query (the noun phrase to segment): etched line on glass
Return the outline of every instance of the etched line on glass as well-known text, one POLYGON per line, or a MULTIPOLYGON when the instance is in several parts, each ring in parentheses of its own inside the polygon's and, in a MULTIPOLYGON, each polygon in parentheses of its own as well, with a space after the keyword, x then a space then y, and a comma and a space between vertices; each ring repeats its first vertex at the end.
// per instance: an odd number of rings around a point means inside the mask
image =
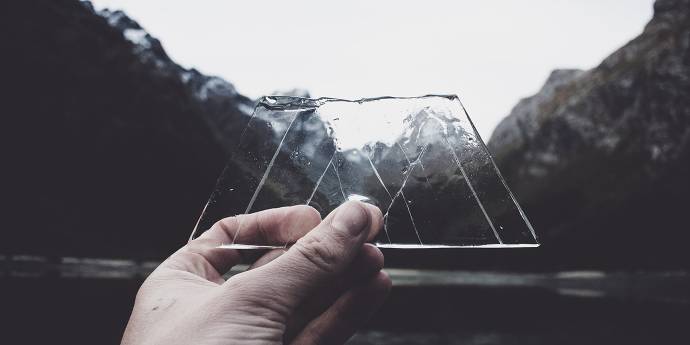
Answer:
POLYGON ((415 234, 420 244, 420 245, 424 245, 421 239, 419 232, 417 228, 409 206, 409 203, 406 198, 404 194, 401 189, 401 196, 405 205, 411 221, 415 234))
MULTIPOLYGON (((396 199, 403 194, 403 189, 404 189, 408 180, 411 175, 412 171, 417 160, 421 160, 422 157, 425 152, 422 152, 415 162, 410 164, 411 167, 409 168, 401 186, 393 197, 389 206, 384 216, 384 230, 387 230, 388 222, 388 217, 391 209, 394 204, 396 199)), ((413 226, 416 235, 421 245, 423 245, 412 216, 411 212, 409 208, 408 202, 404 196, 402 195, 403 200, 408 210, 413 226)))
POLYGON ((191 234, 188 240, 188 241, 192 241, 194 239, 199 228, 199 224, 200 224, 207 209, 212 199, 210 198, 205 205, 202 211, 202 216, 200 216, 195 225, 194 229, 191 234))
POLYGON ((331 165, 333 168, 335 172, 339 185, 344 201, 347 201, 347 196, 345 195, 340 176, 338 172, 338 170, 334 163, 331 160, 331 165))
POLYGON ((324 170, 321 174, 317 181, 314 189, 306 202, 306 206, 310 204, 323 179, 331 165, 334 157, 335 157, 336 152, 334 152, 329 161, 329 162, 324 170))
MULTIPOLYGON (((426 183, 429 187, 430 188, 432 188, 432 186, 429 180, 428 173, 427 175, 426 170, 421 160, 420 159, 419 163, 423 173, 426 183)), ((426 144, 426 146, 424 146, 423 151, 425 151, 429 144, 426 144)))
MULTIPOLYGON (((331 166, 334 158, 337 152, 337 150, 335 150, 330 159, 324 170, 321 174, 316 183, 314 188, 305 204, 305 205, 309 205, 310 204, 324 177, 331 166)), ((287 248, 292 239, 290 238, 288 239, 287 239, 283 247, 283 248, 287 248)))
MULTIPOLYGON (((283 136, 280 141, 278 146, 271 159, 268 166, 255 190, 245 211, 245 214, 248 214, 257 198, 260 191, 265 183, 270 172, 274 164, 276 159, 279 154, 283 144, 293 124, 299 115, 300 114, 296 114, 291 121, 283 136)), ((235 234, 233 240, 233 244, 236 238, 239 233, 239 229, 235 234)))
POLYGON ((474 132, 477 139, 482 146, 488 156, 491 163, 500 181, 505 189, 508 193, 512 201, 529 230, 534 240, 538 242, 538 238, 534 229, 516 198, 508 186, 506 182, 494 160, 491 154, 476 128, 472 120, 460 99, 457 99, 464 113, 474 132))
POLYGON ((452 155, 464 178, 473 195, 492 230, 496 238, 501 245, 503 242, 494 225, 484 207, 466 173, 464 168, 460 162, 458 157, 455 152, 451 144, 445 136, 445 140, 452 154, 452 155))
POLYGON ((391 199, 392 199, 392 195, 386 186, 381 177, 378 171, 374 165, 372 160, 371 159, 368 154, 366 156, 370 164, 370 165, 379 181, 386 192, 391 199))
POLYGON ((236 221, 237 219, 238 225, 237 230, 234 235, 231 244, 235 244, 235 242, 238 236, 242 229, 243 225, 243 217, 241 217, 235 216, 236 221))
MULTIPOLYGON (((427 184, 429 188, 433 188, 429 180, 429 178, 424 165, 421 159, 420 158, 419 162, 427 184)), ((428 118, 424 120, 417 133, 416 142, 419 142, 421 134, 429 120, 429 118, 428 118)), ((430 144, 431 143, 426 143, 423 147, 420 153, 420 155, 427 150, 427 149, 430 144)), ((404 149, 403 148, 403 153, 407 156, 404 149)), ((438 121, 438 119, 435 120, 438 121)), ((428 117, 428 113, 427 116, 428 117)))
MULTIPOLYGON (((404 187, 404 183, 403 186, 400 190, 400 194, 405 204, 407 210, 416 235, 421 245, 423 245, 420 235, 415 223, 411 210, 409 206, 409 202, 406 198, 402 190, 404 187)), ((416 166, 410 160, 405 150, 399 142, 395 142, 401 150, 409 166, 408 179, 412 172, 416 166)), ((423 151, 420 155, 415 161, 420 161, 421 156, 425 152, 423 151)), ((407 180, 406 177, 405 184, 407 180)))
POLYGON ((429 146, 429 143, 425 144, 420 152, 414 162, 410 161, 409 157, 406 152, 403 146, 398 143, 398 145, 403 153, 404 156, 410 167, 417 164, 421 167, 426 179, 427 185, 428 183, 430 187, 431 186, 423 164, 421 158, 421 156, 425 153, 429 146))
POLYGON ((247 130, 253 121, 256 115, 256 108, 255 110, 250 117, 246 125, 241 133, 239 140, 239 142, 242 142, 243 139, 247 131, 247 130))
MULTIPOLYGON (((394 198, 386 186, 380 175, 373 162, 369 156, 369 153, 368 153, 364 155, 366 156, 375 175, 383 188, 388 195, 391 200, 391 204, 394 198)), ((386 224, 387 220, 387 212, 385 216, 384 214, 384 232, 388 240, 389 244, 392 244, 388 231, 386 224)), ((370 151, 372 150, 370 148, 367 144, 366 148, 370 151)), ((387 210, 390 210, 390 206, 389 209, 387 210)))

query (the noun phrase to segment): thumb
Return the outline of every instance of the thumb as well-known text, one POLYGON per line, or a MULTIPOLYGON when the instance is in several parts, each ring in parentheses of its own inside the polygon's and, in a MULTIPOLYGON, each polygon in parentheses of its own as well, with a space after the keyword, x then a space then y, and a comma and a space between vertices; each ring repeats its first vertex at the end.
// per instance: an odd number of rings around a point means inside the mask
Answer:
POLYGON ((252 275, 251 279, 261 285, 265 285, 266 291, 272 291, 274 297, 279 298, 287 308, 293 309, 320 287, 344 274, 363 246, 364 242, 375 235, 382 222, 380 211, 376 208, 360 202, 350 201, 340 206, 329 214, 319 225, 299 240, 285 253, 278 258, 263 266, 247 272, 252 275))

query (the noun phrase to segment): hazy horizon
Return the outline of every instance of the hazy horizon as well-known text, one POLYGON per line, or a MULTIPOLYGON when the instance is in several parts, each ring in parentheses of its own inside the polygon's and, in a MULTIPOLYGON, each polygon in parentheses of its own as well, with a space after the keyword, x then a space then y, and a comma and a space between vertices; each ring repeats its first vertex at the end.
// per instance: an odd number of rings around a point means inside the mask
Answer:
POLYGON ((530 2, 486 1, 478 3, 433 1, 422 4, 383 1, 372 3, 357 1, 326 6, 316 1, 279 2, 259 1, 238 3, 207 0, 192 3, 175 1, 95 0, 96 8, 122 9, 161 42, 171 58, 186 68, 195 68, 206 74, 221 76, 233 84, 239 92, 253 98, 279 90, 304 88, 314 97, 326 96, 351 99, 381 96, 415 96, 427 94, 459 94, 483 138, 487 140, 495 127, 519 100, 536 92, 553 69, 564 68, 589 69, 640 33, 652 14, 652 0, 616 1, 612 0, 576 2, 539 0, 530 2))

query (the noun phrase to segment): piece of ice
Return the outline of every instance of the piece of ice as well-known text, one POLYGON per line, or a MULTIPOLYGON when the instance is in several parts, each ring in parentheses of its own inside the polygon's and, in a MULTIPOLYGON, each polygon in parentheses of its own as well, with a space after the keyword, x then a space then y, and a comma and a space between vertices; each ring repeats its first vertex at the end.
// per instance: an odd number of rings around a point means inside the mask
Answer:
MULTIPOLYGON (((458 97, 430 95, 416 98, 398 98, 386 97, 353 101, 328 98, 312 99, 282 96, 263 97, 258 103, 252 117, 239 140, 238 147, 220 178, 191 236, 195 238, 222 218, 283 206, 307 204, 317 209, 323 217, 346 200, 358 200, 379 206, 384 215, 384 228, 375 240, 376 245, 387 248, 510 247, 532 247, 538 245, 535 233, 500 174, 458 97)), ((291 243, 260 243, 261 239, 239 241, 238 231, 231 243, 221 243, 222 247, 240 249, 282 247, 291 243)))

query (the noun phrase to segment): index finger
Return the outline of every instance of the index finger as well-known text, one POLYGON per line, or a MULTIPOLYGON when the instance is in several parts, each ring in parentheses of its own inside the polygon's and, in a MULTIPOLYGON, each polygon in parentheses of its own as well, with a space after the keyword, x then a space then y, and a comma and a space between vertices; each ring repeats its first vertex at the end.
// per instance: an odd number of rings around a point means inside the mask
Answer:
POLYGON ((276 245, 284 245, 301 237, 321 222, 320 214, 314 208, 304 205, 298 205, 265 210, 254 213, 225 218, 217 222, 210 228, 170 257, 166 262, 170 260, 177 263, 176 267, 179 268, 180 260, 189 262, 183 269, 206 278, 210 276, 221 275, 228 271, 231 267, 241 262, 242 258, 238 250, 218 247, 229 244, 276 245))

